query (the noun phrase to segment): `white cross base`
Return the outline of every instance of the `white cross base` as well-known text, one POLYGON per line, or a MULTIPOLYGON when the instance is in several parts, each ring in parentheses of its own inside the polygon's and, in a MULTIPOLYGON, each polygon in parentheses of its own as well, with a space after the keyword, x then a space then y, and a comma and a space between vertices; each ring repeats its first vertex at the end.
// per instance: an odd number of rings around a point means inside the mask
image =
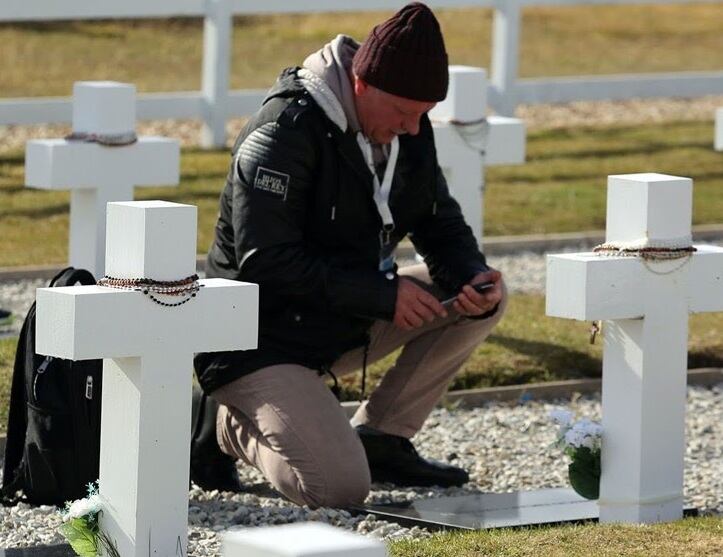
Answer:
MULTIPOLYGON (((688 320, 689 313, 723 311, 723 247, 696 246, 698 251, 685 259, 646 261, 638 257, 608 256, 591 253, 548 255, 546 315, 581 320, 605 320, 603 330, 602 423, 603 430, 602 467, 599 504, 601 522, 651 523, 679 519, 683 511, 683 480, 688 320)), ((655 174, 609 176, 606 241, 662 244, 690 234, 692 198, 691 179, 655 174)))
POLYGON ((387 553, 385 546, 382 542, 356 534, 323 523, 309 522, 240 530, 228 532, 223 539, 223 557, 386 557, 387 553))
MULTIPOLYGON (((192 359, 194 353, 256 348, 257 336, 258 286, 221 279, 204 280, 198 294, 179 307, 165 307, 155 303, 141 292, 94 286, 37 289, 37 353, 74 360, 104 358, 102 402, 100 462, 101 529, 114 541, 122 557, 186 555, 187 541, 192 359)), ((195 273, 196 235, 196 207, 157 201, 114 203, 108 205, 107 258, 108 274, 116 278, 148 278, 165 281, 182 279, 195 273)), ((160 299, 174 303, 178 298, 156 295, 160 299)))
MULTIPOLYGON (((29 187, 52 190, 71 190, 69 248, 69 263, 74 267, 87 269, 97 276, 104 274, 105 230, 105 215, 107 202, 133 200, 134 186, 175 185, 179 183, 180 146, 177 140, 158 137, 140 137, 136 143, 124 146, 111 146, 60 139, 32 140, 26 144, 26 183, 29 187)), ((77 132, 110 135, 133 133, 135 126, 135 89, 134 85, 112 82, 75 82, 74 87, 73 110, 73 131, 77 132)))
POLYGON ((430 113, 433 125, 438 162, 447 181, 449 189, 460 205, 466 222, 472 229, 481 246, 483 237, 484 189, 484 166, 523 163, 525 159, 525 142, 526 134, 524 122, 520 119, 494 116, 487 117, 486 134, 483 154, 479 149, 468 144, 459 133, 459 128, 449 122, 476 122, 486 117, 487 72, 481 68, 451 65, 449 89, 446 99, 438 104, 430 113))

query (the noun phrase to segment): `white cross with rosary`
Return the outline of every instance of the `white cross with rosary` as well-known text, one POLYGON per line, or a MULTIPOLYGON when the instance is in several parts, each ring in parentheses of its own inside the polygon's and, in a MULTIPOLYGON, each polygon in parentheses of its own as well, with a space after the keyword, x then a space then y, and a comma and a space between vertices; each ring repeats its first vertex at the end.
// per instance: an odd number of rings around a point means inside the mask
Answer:
POLYGON ((481 246, 483 242, 485 177, 484 170, 487 166, 525 163, 526 135, 525 124, 521 119, 497 116, 486 116, 488 81, 485 69, 467 66, 451 65, 449 69, 449 88, 447 97, 430 111, 429 116, 432 121, 438 162, 446 179, 450 191, 462 209, 465 221, 472 229, 481 246))
POLYGON ((103 503, 100 526, 116 546, 121 557, 186 556, 187 541, 192 361, 193 353, 256 348, 258 321, 258 286, 223 279, 195 280, 196 234, 196 210, 194 206, 157 201, 114 203, 108 205, 106 258, 108 274, 124 288, 89 286, 37 289, 37 353, 74 360, 104 358, 101 426, 100 493, 103 503))
POLYGON ((134 197, 134 186, 177 185, 179 181, 180 147, 178 140, 159 137, 135 137, 136 112, 135 85, 104 81, 92 82, 75 82, 73 100, 73 133, 65 139, 30 140, 26 146, 26 183, 29 187, 53 190, 71 189, 69 236, 69 262, 73 267, 87 269, 97 277, 104 273, 106 203, 116 201, 131 201, 134 197))
POLYGON ((547 315, 582 320, 605 320, 603 335, 602 422, 603 429, 602 470, 599 505, 601 522, 653 523, 681 518, 683 510, 683 479, 687 360, 688 317, 689 313, 723 311, 723 248, 712 246, 691 246, 692 179, 656 174, 633 174, 608 177, 606 243, 594 252, 547 256, 547 315))

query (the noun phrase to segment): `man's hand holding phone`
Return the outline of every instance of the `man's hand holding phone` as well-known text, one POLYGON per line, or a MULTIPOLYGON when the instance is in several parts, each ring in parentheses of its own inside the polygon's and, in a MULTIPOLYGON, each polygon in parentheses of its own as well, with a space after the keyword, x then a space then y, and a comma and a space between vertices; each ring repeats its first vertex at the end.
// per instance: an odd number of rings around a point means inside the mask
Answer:
POLYGON ((416 282, 408 277, 400 277, 394 319, 395 325, 404 330, 412 330, 432 321, 437 318, 445 318, 449 309, 453 309, 461 315, 470 316, 481 315, 493 309, 502 300, 501 273, 495 270, 490 270, 477 275, 455 296, 446 300, 439 300, 416 282))
POLYGON ((446 308, 450 306, 459 313, 466 316, 478 316, 488 312, 495 308, 502 299, 502 285, 501 281, 502 275, 498 270, 491 269, 477 275, 471 280, 469 284, 463 286, 462 291, 455 297, 443 302, 446 308))

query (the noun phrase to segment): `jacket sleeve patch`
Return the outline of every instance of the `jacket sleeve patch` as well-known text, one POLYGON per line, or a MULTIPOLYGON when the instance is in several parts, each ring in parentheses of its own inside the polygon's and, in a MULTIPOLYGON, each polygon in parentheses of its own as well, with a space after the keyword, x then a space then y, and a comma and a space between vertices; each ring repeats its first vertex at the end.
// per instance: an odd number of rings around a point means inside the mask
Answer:
POLYGON ((290 180, 290 175, 276 171, 260 166, 258 166, 255 178, 253 184, 254 190, 279 198, 285 201, 288 193, 288 188, 290 180))

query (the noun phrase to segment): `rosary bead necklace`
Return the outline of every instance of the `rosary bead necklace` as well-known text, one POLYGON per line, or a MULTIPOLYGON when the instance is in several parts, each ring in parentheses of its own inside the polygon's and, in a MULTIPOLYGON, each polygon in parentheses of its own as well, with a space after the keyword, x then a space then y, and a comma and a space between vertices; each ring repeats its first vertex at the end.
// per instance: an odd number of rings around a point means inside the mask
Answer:
POLYGON ((140 291, 156 304, 167 307, 176 307, 186 303, 192 298, 196 296, 202 285, 198 282, 199 278, 196 273, 190 276, 176 281, 162 281, 146 278, 120 278, 105 276, 96 282, 98 285, 112 288, 136 291, 140 291), (165 302, 157 297, 158 294, 166 296, 183 297, 183 299, 177 302, 165 302))

